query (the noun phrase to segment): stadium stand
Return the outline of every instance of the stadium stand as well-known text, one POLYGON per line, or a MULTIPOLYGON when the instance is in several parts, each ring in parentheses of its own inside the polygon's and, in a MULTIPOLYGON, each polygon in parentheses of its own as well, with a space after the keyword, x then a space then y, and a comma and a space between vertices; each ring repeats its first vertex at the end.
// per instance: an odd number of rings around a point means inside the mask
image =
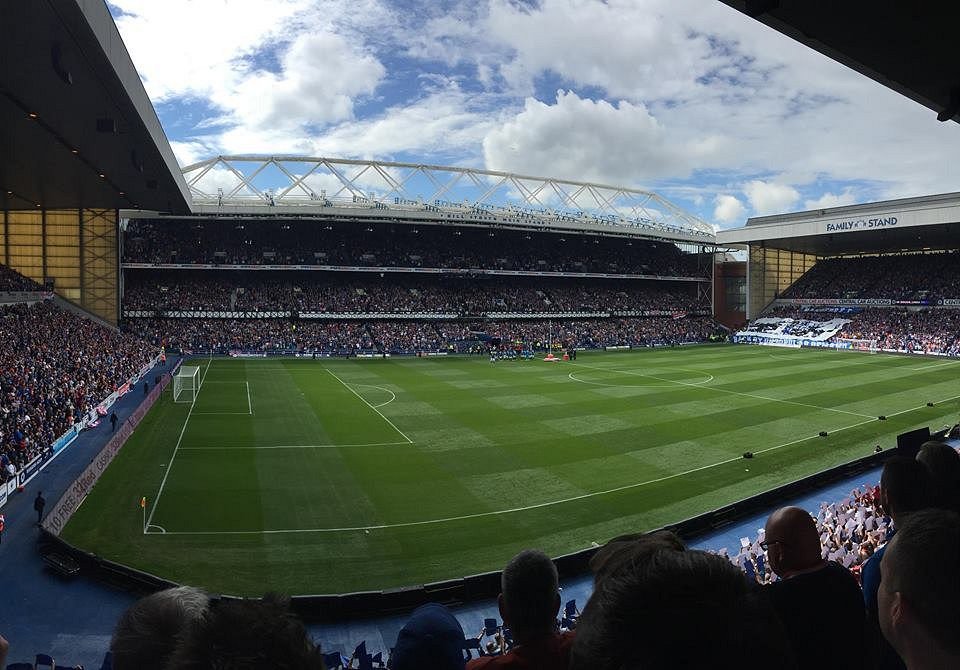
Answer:
POLYGON ((820 261, 809 271, 782 294, 781 298, 840 299, 878 299, 885 298, 904 301, 921 301, 925 304, 935 304, 938 299, 960 299, 960 253, 951 251, 942 253, 891 255, 825 259, 820 261))
POLYGON ((58 307, 49 300, 31 304, 23 303, 0 306, 0 338, 4 343, 0 356, 0 462, 3 466, 0 481, 7 481, 32 459, 50 449, 54 440, 90 412, 93 408, 151 360, 151 348, 140 338, 114 331, 58 307))
POLYGON ((596 236, 553 234, 503 230, 495 232, 473 228, 449 229, 434 226, 336 225, 294 221, 259 221, 255 224, 231 221, 132 220, 125 236, 124 263, 243 265, 302 265, 425 268, 482 268, 519 271, 581 272, 667 276, 701 276, 695 259, 683 254, 674 244, 654 241, 634 241, 596 236))
POLYGON ((19 273, 1 264, 0 265, 0 293, 7 292, 34 292, 43 290, 42 286, 19 273))

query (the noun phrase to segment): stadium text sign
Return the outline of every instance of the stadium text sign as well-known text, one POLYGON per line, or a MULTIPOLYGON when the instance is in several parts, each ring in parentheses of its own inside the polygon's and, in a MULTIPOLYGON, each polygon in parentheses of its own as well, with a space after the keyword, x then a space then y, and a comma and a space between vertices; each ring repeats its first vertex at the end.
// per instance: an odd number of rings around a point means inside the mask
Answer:
POLYGON ((860 219, 835 222, 827 222, 825 225, 826 232, 846 232, 870 229, 892 227, 897 225, 899 219, 895 216, 889 216, 867 219, 860 219))

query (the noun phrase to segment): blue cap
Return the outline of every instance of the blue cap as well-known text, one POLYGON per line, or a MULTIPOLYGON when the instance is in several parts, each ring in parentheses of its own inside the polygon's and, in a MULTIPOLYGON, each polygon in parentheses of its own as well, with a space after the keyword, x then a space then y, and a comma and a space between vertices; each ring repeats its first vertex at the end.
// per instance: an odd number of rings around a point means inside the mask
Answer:
POLYGON ((445 606, 435 603, 429 603, 416 609, 400 631, 390 658, 390 667, 394 670, 464 670, 466 662, 464 652, 464 634, 460 623, 445 606))

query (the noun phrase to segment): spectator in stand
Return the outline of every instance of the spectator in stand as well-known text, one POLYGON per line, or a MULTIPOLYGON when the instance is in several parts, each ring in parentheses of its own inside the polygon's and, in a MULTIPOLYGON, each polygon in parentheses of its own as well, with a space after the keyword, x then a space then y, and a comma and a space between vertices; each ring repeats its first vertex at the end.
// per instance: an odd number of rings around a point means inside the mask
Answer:
POLYGON ((207 614, 209 599, 205 593, 193 587, 182 586, 154 593, 141 599, 124 612, 115 628, 110 645, 113 670, 164 670, 180 636, 191 626, 207 614))
POLYGON ((879 620, 884 637, 894 648, 909 670, 960 668, 960 578, 960 515, 944 510, 933 509, 917 512, 904 522, 889 545, 881 567, 882 577, 878 596, 879 620))
POLYGON ((799 668, 820 668, 826 659, 837 666, 856 667, 866 654, 865 633, 865 612, 862 592, 854 576, 845 567, 822 558, 820 538, 815 521, 809 513, 797 507, 784 507, 771 514, 766 523, 762 548, 766 551, 770 568, 781 578, 765 588, 790 640, 799 668), (845 636, 835 635, 837 621, 843 621, 845 636))
POLYGON ((6 661, 9 650, 9 642, 0 633, 0 668, 6 668, 6 661))
MULTIPOLYGON (((778 619, 756 584, 749 582, 739 570, 723 557, 701 551, 679 549, 674 546, 652 546, 646 542, 636 542, 619 548, 615 562, 609 562, 597 577, 594 591, 579 620, 569 666, 571 670, 645 670, 651 668, 711 668, 715 670, 740 669, 757 659, 770 668, 795 668, 787 639, 778 619)), ((673 545, 683 546, 677 538, 673 545)))
POLYGON ((0 407, 0 483, 6 481, 33 459, 49 451, 53 442, 151 359, 151 347, 138 337, 120 333, 61 309, 48 300, 31 304, 16 304, 0 307, 0 407))
POLYGON ((561 602, 556 567, 550 558, 540 551, 526 550, 516 555, 506 566, 502 574, 498 606, 505 627, 510 629, 514 640, 514 648, 504 655, 482 657, 469 661, 468 670, 478 670, 482 668, 533 668, 566 670, 574 634, 571 630, 562 634, 557 631, 557 617, 561 602))
POLYGON ((960 513, 960 456, 955 449, 942 442, 930 441, 922 445, 917 455, 916 459, 925 466, 933 486, 932 506, 960 513))
POLYGON ((0 265, 0 292, 39 292, 45 290, 41 285, 13 270, 3 265, 0 265))
POLYGON ((466 662, 464 651, 464 632, 459 622, 447 608, 440 604, 430 603, 416 609, 400 631, 389 660, 390 670, 463 670, 466 662))
POLYGON ((226 600, 211 604, 205 615, 196 618, 177 639, 177 644, 166 667, 170 670, 251 670, 255 668, 269 668, 277 670, 319 670, 324 667, 320 651, 309 638, 303 624, 293 613, 288 599, 269 594, 261 600, 226 600))
POLYGON ((503 230, 493 231, 469 227, 458 229, 437 229, 423 235, 417 225, 326 226, 322 228, 312 222, 262 221, 255 224, 230 221, 183 222, 132 220, 124 236, 124 260, 131 262, 257 266, 261 265, 372 266, 415 268, 441 268, 587 272, 691 277, 703 275, 702 257, 681 252, 677 245, 666 242, 636 241, 582 235, 503 230))
MULTIPOLYGON (((909 516, 930 506, 932 499, 932 484, 925 466, 916 460, 900 456, 896 456, 885 462, 881 476, 880 491, 880 503, 885 513, 891 517, 896 528, 906 522, 909 516)), ((881 567, 889 542, 878 549, 862 568, 862 583, 868 623, 868 637, 877 656, 875 667, 883 669, 895 669, 904 667, 901 660, 880 634, 877 596, 881 580, 881 567)))

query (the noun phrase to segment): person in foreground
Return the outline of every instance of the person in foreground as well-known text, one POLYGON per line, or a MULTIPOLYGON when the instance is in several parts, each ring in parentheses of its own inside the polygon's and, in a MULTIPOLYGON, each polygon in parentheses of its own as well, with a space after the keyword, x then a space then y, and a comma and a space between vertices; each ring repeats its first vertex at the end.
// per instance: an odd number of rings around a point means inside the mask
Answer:
POLYGON ((559 633, 557 629, 557 616, 561 603, 557 570, 552 560, 541 551, 525 550, 513 557, 503 571, 498 606, 505 628, 509 628, 515 643, 513 649, 504 655, 478 657, 467 664, 468 670, 504 668, 518 669, 529 668, 566 670, 574 632, 559 633))
POLYGON ((264 668, 279 670, 323 670, 324 666, 321 651, 309 638, 304 625, 291 610, 289 598, 267 593, 262 599, 236 600, 224 600, 210 604, 205 614, 197 619, 181 633, 167 666, 167 670, 253 670, 264 668))
POLYGON ((435 603, 428 603, 417 608, 400 631, 390 656, 388 667, 392 670, 463 670, 466 662, 464 651, 464 633, 462 627, 454 615, 445 606, 435 603))
POLYGON ((182 631, 206 614, 209 598, 206 593, 194 587, 183 586, 164 590, 142 598, 125 611, 117 623, 111 641, 112 667, 116 670, 164 670, 178 639, 182 631))
POLYGON ((932 670, 960 668, 960 575, 960 516, 950 511, 931 509, 914 513, 905 521, 889 544, 881 566, 881 579, 878 595, 879 620, 882 633, 903 660, 909 670, 932 670))
POLYGON ((749 582, 743 573, 726 558, 698 550, 686 550, 677 536, 668 538, 662 533, 652 541, 641 537, 632 542, 620 540, 602 563, 602 570, 596 574, 595 589, 579 620, 570 660, 569 670, 667 670, 708 668, 712 670, 741 669, 759 660, 764 666, 787 670, 796 666, 788 641, 779 620, 757 585, 749 582))
POLYGON ((822 559, 822 548, 815 521, 809 513, 797 507, 784 507, 774 512, 767 520, 762 548, 766 551, 771 569, 780 579, 764 588, 788 635, 800 668, 820 668, 827 657, 831 662, 850 668, 859 666, 865 654, 865 608, 861 589, 854 576, 842 565, 822 559), (837 621, 842 621, 845 631, 843 636, 836 635, 837 621))

